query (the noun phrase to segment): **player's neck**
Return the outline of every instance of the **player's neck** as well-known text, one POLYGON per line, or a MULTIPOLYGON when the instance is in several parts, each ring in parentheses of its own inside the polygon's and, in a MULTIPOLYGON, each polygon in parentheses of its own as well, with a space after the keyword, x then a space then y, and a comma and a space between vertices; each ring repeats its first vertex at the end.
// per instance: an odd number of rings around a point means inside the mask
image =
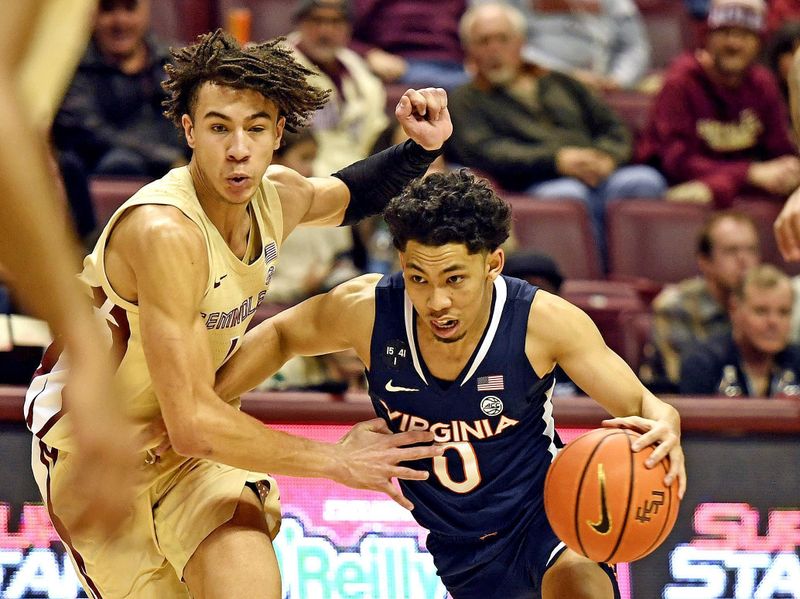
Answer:
POLYGON ((431 373, 438 378, 453 380, 459 375, 474 352, 488 324, 491 313, 492 297, 492 289, 489 289, 478 317, 469 327, 464 336, 455 341, 449 342, 442 341, 435 336, 428 325, 417 319, 417 332, 422 356, 431 373))
POLYGON ((243 253, 246 248, 247 235, 250 227, 250 218, 248 212, 249 201, 242 203, 233 203, 222 198, 211 186, 207 184, 194 163, 190 161, 189 170, 192 176, 196 195, 203 210, 208 218, 216 228, 231 250, 238 256, 243 253))

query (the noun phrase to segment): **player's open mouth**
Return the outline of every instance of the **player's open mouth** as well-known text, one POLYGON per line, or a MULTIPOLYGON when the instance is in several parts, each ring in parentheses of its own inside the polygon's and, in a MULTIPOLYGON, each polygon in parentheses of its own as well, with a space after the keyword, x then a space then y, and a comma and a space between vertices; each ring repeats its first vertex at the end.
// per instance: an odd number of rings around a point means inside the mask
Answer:
POLYGON ((439 320, 431 320, 431 326, 435 334, 442 336, 447 336, 453 332, 457 327, 459 321, 454 319, 443 319, 439 320))
POLYGON ((233 176, 226 178, 229 184, 234 187, 241 187, 245 185, 249 182, 250 178, 248 176, 240 175, 233 176))

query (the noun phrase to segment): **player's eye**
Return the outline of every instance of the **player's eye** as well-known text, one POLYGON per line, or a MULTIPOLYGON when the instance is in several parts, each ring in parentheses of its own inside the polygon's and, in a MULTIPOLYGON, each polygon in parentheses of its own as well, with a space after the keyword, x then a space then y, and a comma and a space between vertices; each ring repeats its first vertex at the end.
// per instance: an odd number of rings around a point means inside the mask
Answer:
POLYGON ((423 277, 418 275, 411 275, 410 278, 411 281, 416 284, 423 284, 425 281, 423 277))
POLYGON ((227 130, 225 126, 220 124, 215 124, 211 126, 211 130, 216 133, 223 133, 227 130))
POLYGON ((255 126, 250 128, 250 131, 256 133, 260 133, 264 131, 265 131, 265 127, 258 125, 260 126, 255 126))
POLYGON ((448 277, 447 281, 449 283, 447 284, 455 285, 459 284, 463 282, 465 277, 462 275, 455 275, 448 277))

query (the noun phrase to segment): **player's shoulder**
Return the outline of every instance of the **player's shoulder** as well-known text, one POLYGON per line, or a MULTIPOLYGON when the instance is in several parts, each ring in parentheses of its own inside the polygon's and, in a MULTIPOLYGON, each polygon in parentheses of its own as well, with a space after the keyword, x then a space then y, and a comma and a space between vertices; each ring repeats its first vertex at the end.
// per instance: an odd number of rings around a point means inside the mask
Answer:
POLYGON ((280 165, 270 165, 265 173, 264 177, 275 186, 282 198, 283 194, 312 189, 312 184, 309 179, 290 168, 280 165))
POLYGON ((528 332, 538 337, 559 337, 563 335, 578 335, 581 329, 589 324, 591 320, 583 310, 559 296, 540 289, 535 294, 530 309, 528 323, 528 332))
POLYGON ((383 275, 371 273, 359 276, 342 283, 328 293, 335 298, 339 304, 351 308, 361 308, 369 306, 374 306, 375 300, 375 290, 383 275))
POLYGON ((146 204, 130 207, 120 218, 115 225, 111 241, 125 246, 132 251, 139 251, 155 258, 160 253, 179 249, 191 251, 201 251, 205 256, 204 248, 206 241, 198 225, 177 207, 169 205, 146 204))

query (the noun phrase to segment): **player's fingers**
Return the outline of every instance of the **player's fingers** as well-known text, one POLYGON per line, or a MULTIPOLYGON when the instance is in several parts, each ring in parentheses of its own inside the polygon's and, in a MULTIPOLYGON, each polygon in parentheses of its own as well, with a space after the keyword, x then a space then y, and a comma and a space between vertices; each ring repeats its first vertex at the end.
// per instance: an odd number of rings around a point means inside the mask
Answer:
POLYGON ((603 427, 616 428, 623 428, 636 431, 642 433, 649 431, 652 428, 654 421, 637 416, 628 416, 630 417, 608 419, 601 422, 603 427))
POLYGON ((424 98, 426 103, 426 109, 428 120, 433 121, 438 120, 441 112, 446 106, 446 95, 443 89, 439 88, 426 88, 419 91, 424 98))
POLYGON ((393 434, 391 437, 387 438, 387 443, 393 447, 398 447, 420 443, 431 443, 434 439, 434 434, 429 431, 409 431, 401 433, 393 434))
POLYGON ((427 111, 427 102, 425 96, 420 91, 413 89, 408 89, 404 95, 411 102, 412 112, 414 112, 420 116, 425 116, 427 111))
POLYGON ((428 471, 417 470, 405 467, 395 467, 392 471, 392 477, 405 480, 426 480, 430 477, 428 471))
POLYGON ((411 115, 413 108, 412 104, 409 98, 405 94, 400 99, 395 109, 395 114, 398 119, 403 119, 407 118, 411 115))
POLYGON ((397 449, 393 451, 397 462, 409 461, 436 457, 443 455, 444 450, 441 446, 435 445, 429 445, 425 446, 397 449))
POLYGON ((378 490, 382 491, 397 503, 406 509, 410 511, 414 509, 414 504, 405 497, 400 489, 394 486, 391 482, 388 482, 378 490))
POLYGON ((389 428, 385 421, 381 418, 374 418, 360 423, 359 422, 359 426, 364 429, 369 431, 384 434, 392 434, 392 432, 389 428))
POLYGON ((780 214, 774 225, 776 236, 776 240, 782 255, 786 260, 800 260, 800 219, 797 215, 785 214, 780 214))

